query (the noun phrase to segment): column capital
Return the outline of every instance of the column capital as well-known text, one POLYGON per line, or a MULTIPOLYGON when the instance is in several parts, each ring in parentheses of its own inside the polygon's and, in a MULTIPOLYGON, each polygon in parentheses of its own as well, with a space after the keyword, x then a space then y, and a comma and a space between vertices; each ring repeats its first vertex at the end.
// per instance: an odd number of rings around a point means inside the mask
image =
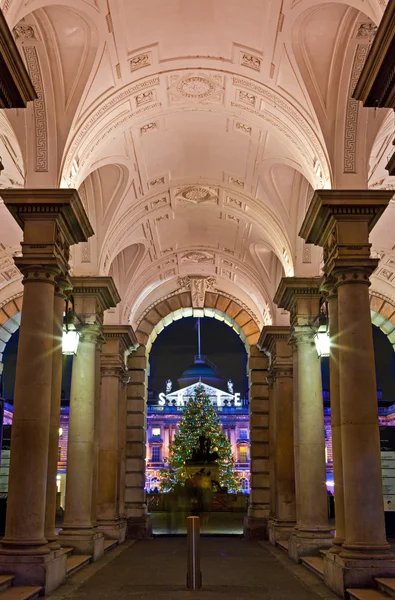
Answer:
POLYGON ((377 266, 378 260, 370 258, 370 251, 369 234, 387 207, 393 195, 393 191, 389 190, 316 190, 313 197, 300 230, 299 234, 306 242, 321 246, 324 250, 324 271, 327 276, 333 275, 338 279, 349 282, 357 280, 368 283, 369 276, 377 266))
POLYGON ((105 339, 105 343, 110 343, 113 341, 118 344, 121 351, 133 351, 139 346, 136 335, 133 329, 130 325, 103 325, 103 334, 105 339))
POLYGON ((103 328, 103 334, 104 342, 101 357, 101 370, 103 374, 105 369, 119 369, 119 376, 121 379, 126 367, 126 355, 136 348, 138 344, 135 334, 132 327, 128 325, 105 325, 103 328))
POLYGON ((77 317, 76 326, 81 322, 88 325, 93 324, 103 325, 103 314, 105 310, 115 307, 121 301, 118 291, 111 276, 77 276, 72 278, 74 305, 74 310, 77 317))
POLYGON ((270 369, 272 377, 292 376, 293 364, 293 353, 290 344, 291 328, 288 326, 265 326, 262 331, 257 345, 265 352, 270 355, 270 369))
POLYGON ((73 189, 5 189, 1 194, 3 201, 23 231, 22 254, 15 258, 15 264, 26 277, 31 277, 32 270, 45 269, 52 267, 64 274, 68 273, 69 247, 74 244, 88 240, 94 233, 77 191, 73 189))
POLYGON ((280 282, 274 297, 274 301, 277 306, 290 312, 290 324, 293 329, 298 326, 310 326, 319 315, 320 301, 322 297, 321 289, 322 277, 283 277, 280 282))

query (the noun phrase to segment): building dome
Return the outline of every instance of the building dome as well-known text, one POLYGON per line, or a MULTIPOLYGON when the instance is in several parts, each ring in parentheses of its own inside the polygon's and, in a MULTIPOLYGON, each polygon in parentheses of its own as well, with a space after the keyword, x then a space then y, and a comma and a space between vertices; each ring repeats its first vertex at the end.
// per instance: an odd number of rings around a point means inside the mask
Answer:
POLYGON ((177 380, 181 389, 195 383, 201 382, 216 388, 223 388, 224 384, 224 381, 214 364, 202 355, 196 355, 193 364, 188 367, 182 374, 180 378, 177 380))

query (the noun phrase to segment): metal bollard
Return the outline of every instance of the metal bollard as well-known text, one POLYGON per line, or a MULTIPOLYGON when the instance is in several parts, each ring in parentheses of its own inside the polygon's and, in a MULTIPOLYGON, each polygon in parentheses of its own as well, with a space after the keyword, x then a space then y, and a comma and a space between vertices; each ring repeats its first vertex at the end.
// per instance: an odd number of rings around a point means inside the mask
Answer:
POLYGON ((202 578, 200 568, 200 518, 195 516, 187 517, 187 588, 194 590, 200 589, 202 586, 202 578))

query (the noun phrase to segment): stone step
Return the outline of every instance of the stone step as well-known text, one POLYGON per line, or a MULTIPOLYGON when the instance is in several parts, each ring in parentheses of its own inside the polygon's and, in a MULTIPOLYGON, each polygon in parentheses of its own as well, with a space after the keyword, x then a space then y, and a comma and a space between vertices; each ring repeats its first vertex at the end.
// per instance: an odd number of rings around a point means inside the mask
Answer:
POLYGON ((276 543, 276 544, 279 548, 287 553, 288 553, 288 547, 289 545, 288 540, 278 540, 276 543))
POLYGON ((73 548, 67 547, 62 547, 63 550, 66 555, 69 556, 73 553, 73 548))
POLYGON ((311 571, 323 579, 324 577, 324 562, 322 557, 318 556, 305 556, 301 558, 301 563, 305 566, 311 571))
POLYGON ((356 588, 351 588, 346 590, 350 598, 357 600, 389 600, 389 596, 376 589, 356 588))
POLYGON ((323 559, 325 557, 328 551, 328 549, 320 549, 319 552, 323 559))
POLYGON ((12 584, 12 583, 15 578, 15 576, 13 575, 0 575, 0 592, 9 588, 12 584))
POLYGON ((42 591, 42 587, 28 586, 13 586, 0 593, 0 600, 35 600, 39 596, 42 591))
POLYGON ((379 590, 385 593, 389 596, 393 598, 395 598, 395 578, 375 578, 375 580, 378 586, 379 590))
MULTIPOLYGON (((67 564, 66 568, 67 572, 67 577, 73 574, 91 562, 92 556, 90 555, 69 555, 67 558, 67 564)), ((0 599, 1 600, 1 596, 0 599)))
POLYGON ((110 539, 106 539, 108 540, 104 540, 104 552, 106 552, 118 545, 118 541, 116 540, 110 539))

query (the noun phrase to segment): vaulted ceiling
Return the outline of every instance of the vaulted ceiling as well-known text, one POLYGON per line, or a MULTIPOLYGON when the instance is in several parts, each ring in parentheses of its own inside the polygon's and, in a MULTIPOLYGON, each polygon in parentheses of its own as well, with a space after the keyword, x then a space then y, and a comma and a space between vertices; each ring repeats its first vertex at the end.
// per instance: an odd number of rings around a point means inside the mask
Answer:
MULTIPOLYGON (((77 187, 96 235, 73 250, 72 267, 75 274, 112 274, 123 300, 109 318, 116 322, 130 322, 136 326, 149 305, 177 293, 185 276, 209 277, 218 292, 239 300, 255 316, 259 326, 285 318, 271 300, 282 275, 316 275, 320 271, 320 250, 304 245, 297 234, 314 188, 395 188, 385 169, 394 133, 394 119, 387 109, 364 109, 351 96, 386 4, 385 0, 322 1, 318 0, 203 0, 194 3, 177 0, 2 0, 2 7, 31 75, 39 99, 25 111, 7 111, 0 116, 0 154, 6 167, 0 178, 0 187, 77 187)), ((372 234, 373 249, 382 259, 372 281, 377 292, 395 300, 395 207, 392 203, 372 234)), ((22 236, 4 207, 0 205, 0 226, 9 225, 0 253, 0 302, 20 285, 17 273, 8 280, 1 261, 11 263, 22 236)))

